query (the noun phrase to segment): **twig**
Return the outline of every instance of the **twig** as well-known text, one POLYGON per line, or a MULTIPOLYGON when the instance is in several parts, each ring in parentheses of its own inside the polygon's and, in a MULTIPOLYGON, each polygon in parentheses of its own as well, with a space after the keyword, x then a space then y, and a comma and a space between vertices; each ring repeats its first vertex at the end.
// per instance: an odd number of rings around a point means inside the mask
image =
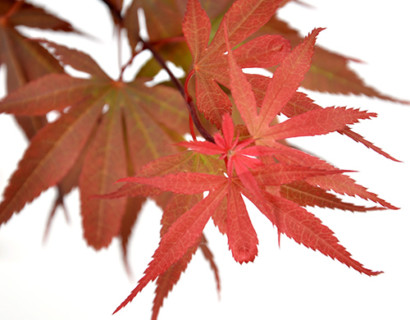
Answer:
POLYGON ((170 76, 171 80, 174 84, 183 97, 186 103, 188 109, 192 118, 193 123, 200 133, 207 141, 214 142, 212 135, 203 127, 199 119, 194 106, 193 102, 190 97, 186 95, 184 88, 180 81, 179 81, 168 67, 165 62, 152 46, 151 44, 147 42, 140 38, 141 43, 143 44, 144 48, 148 49, 152 54, 154 58, 168 74, 170 76))

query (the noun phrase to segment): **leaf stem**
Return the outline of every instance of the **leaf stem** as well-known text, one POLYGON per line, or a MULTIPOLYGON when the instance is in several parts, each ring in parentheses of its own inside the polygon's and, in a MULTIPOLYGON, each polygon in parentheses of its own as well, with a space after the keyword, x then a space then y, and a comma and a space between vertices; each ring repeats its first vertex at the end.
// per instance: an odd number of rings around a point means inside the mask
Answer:
POLYGON ((214 142, 214 140, 212 136, 202 125, 197 114, 192 100, 189 99, 189 96, 186 95, 184 87, 181 83, 175 76, 166 64, 164 60, 157 52, 150 43, 140 39, 141 43, 142 43, 144 48, 148 49, 152 54, 154 58, 168 74, 170 76, 171 80, 174 84, 183 97, 185 101, 191 117, 193 122, 200 133, 207 141, 214 142))

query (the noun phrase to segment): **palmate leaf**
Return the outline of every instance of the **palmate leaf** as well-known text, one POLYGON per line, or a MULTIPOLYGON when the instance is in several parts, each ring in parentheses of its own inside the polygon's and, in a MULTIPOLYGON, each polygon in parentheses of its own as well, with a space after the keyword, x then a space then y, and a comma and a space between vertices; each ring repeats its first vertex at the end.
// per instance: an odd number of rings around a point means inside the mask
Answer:
MULTIPOLYGON (((281 112, 288 117, 292 117, 312 110, 321 109, 321 107, 313 102, 306 94, 300 92, 296 92, 294 96, 290 100, 281 112)), ((336 131, 337 132, 348 137, 374 151, 393 161, 398 161, 398 160, 372 143, 368 141, 362 136, 354 131, 348 126, 336 131)))
MULTIPOLYGON (((19 26, 23 26, 48 30, 79 33, 67 22, 51 14, 45 10, 36 6, 27 3, 23 1, 6 0, 1 1, 0 12, 0 67, 4 66, 6 70, 6 77, 7 90, 9 93, 31 81, 50 73, 62 73, 63 69, 57 60, 40 45, 36 42, 29 39, 22 35, 18 29, 19 26)), ((47 124, 47 120, 45 116, 16 116, 16 121, 25 134, 28 139, 32 139, 38 131, 47 124)), ((50 214, 49 225, 57 207, 64 205, 64 196, 69 190, 61 184, 71 184, 70 174, 68 177, 64 177, 58 188, 58 195, 50 214), (63 180, 69 180, 67 183, 63 180)))
POLYGON ((19 211, 27 202, 32 200, 41 192, 60 181, 64 173, 68 172, 94 128, 96 132, 88 148, 82 168, 79 185, 82 203, 82 213, 86 240, 92 247, 99 248, 107 246, 120 230, 121 223, 126 207, 123 198, 112 202, 89 198, 94 194, 108 193, 114 190, 113 182, 127 174, 127 153, 135 170, 150 161, 164 155, 175 152, 173 133, 184 134, 184 124, 188 123, 184 102, 178 92, 170 88, 162 87, 147 88, 139 78, 129 83, 117 82, 109 79, 90 57, 86 57, 84 53, 48 42, 47 47, 52 47, 64 63, 83 71, 91 73, 90 79, 77 79, 64 75, 49 75, 20 89, 0 103, 0 111, 25 115, 44 114, 51 110, 63 110, 61 117, 52 127, 58 126, 59 121, 65 123, 75 116, 75 110, 80 108, 83 114, 94 112, 95 117, 88 122, 87 132, 82 129, 76 134, 84 134, 83 144, 78 146, 72 154, 68 154, 67 168, 63 170, 51 181, 45 181, 36 185, 34 178, 37 166, 43 168, 41 172, 45 176, 57 169, 58 161, 48 168, 43 165, 43 157, 52 163, 54 157, 54 153, 45 153, 41 144, 57 144, 60 150, 71 150, 70 140, 62 138, 73 130, 73 126, 68 125, 57 129, 57 133, 48 142, 39 142, 28 147, 36 154, 36 160, 31 161, 31 152, 27 153, 15 175, 20 178, 12 178, 0 211, 1 223, 6 222, 14 212, 19 211), (32 192, 26 192, 26 180, 33 184, 32 192), (62 88, 54 83, 59 81, 68 85, 62 88), (30 169, 26 168, 26 163, 30 163, 30 169), (27 174, 29 169, 34 175, 27 174), (108 106, 107 112, 102 108, 108 106))
MULTIPOLYGON (((164 221, 169 230, 162 234, 161 241, 145 274, 131 294, 122 302, 114 312, 118 311, 134 299, 137 294, 150 282, 158 278, 159 286, 162 287, 162 281, 171 281, 172 287, 177 280, 170 275, 179 275, 186 267, 192 254, 192 247, 198 245, 198 239, 206 223, 212 216, 220 229, 226 231, 229 246, 235 260, 241 263, 253 261, 257 253, 258 240, 250 220, 241 193, 249 199, 277 226, 280 233, 284 233, 298 242, 340 261, 345 264, 369 275, 375 275, 379 273, 365 268, 359 263, 351 258, 349 253, 340 245, 329 229, 322 225, 319 220, 296 204, 283 198, 259 191, 266 187, 259 178, 258 189, 248 187, 246 183, 242 183, 242 179, 195 172, 180 172, 176 174, 169 174, 152 177, 135 176, 126 179, 126 181, 157 188, 163 191, 171 191, 183 195, 201 194, 205 191, 209 191, 209 195, 188 209, 172 223, 174 216, 169 220, 164 221), (221 209, 225 211, 225 215, 221 215, 221 209)), ((287 182, 301 179, 301 174, 291 175, 296 171, 296 167, 286 167, 278 165, 277 167, 287 182), (289 174, 285 173, 288 168, 289 174)), ((309 168, 299 169, 307 178, 309 168)), ((311 174, 327 174, 319 170, 311 170, 311 174)), ((271 168, 269 164, 264 167, 265 172, 271 168)), ((154 309, 155 316, 159 308, 158 304, 154 309)), ((164 296, 161 290, 156 293, 164 296)), ((178 202, 174 207, 180 209, 178 202)), ((330 171, 326 173, 331 175, 335 172, 330 171)), ((268 186, 272 180, 267 179, 268 186)), ((158 160, 154 162, 164 162, 164 160, 158 160)), ((150 169, 149 165, 145 168, 150 169)))
POLYGON ((265 194, 269 201, 265 201, 261 203, 260 198, 245 190, 245 194, 273 224, 278 227, 278 232, 286 234, 290 238, 294 239, 297 243, 302 244, 311 249, 320 251, 323 254, 337 260, 350 267, 362 273, 372 276, 380 274, 381 272, 364 268, 362 264, 351 258, 350 254, 344 247, 340 245, 338 240, 330 229, 323 225, 320 220, 310 213, 293 202, 277 196, 265 194))
MULTIPOLYGON (((361 62, 356 59, 349 58, 333 52, 318 46, 309 71, 303 81, 301 85, 307 89, 316 91, 343 94, 363 94, 367 96, 395 102, 408 103, 381 93, 365 84, 361 78, 349 67, 349 62, 361 62)), ((302 38, 299 33, 285 22, 275 16, 259 30, 258 35, 267 34, 280 34, 290 41, 294 45, 300 42, 302 38)))
MULTIPOLYGON (((193 57, 193 69, 195 80, 195 95, 198 108, 211 122, 219 126, 223 114, 231 111, 231 102, 218 84, 230 87, 229 78, 219 71, 227 67, 228 62, 224 53, 226 48, 225 41, 225 34, 222 26, 227 25, 227 36, 232 47, 237 45, 259 29, 263 24, 267 22, 277 9, 280 1, 266 1, 262 0, 240 1, 235 2, 225 15, 222 22, 210 44, 207 46, 211 29, 209 19, 197 0, 189 0, 183 26, 184 35, 193 57), (202 26, 199 30, 192 28, 200 22, 202 26)), ((264 66, 267 60, 273 65, 280 61, 288 51, 289 47, 285 39, 278 37, 268 39, 257 39, 248 43, 242 51, 237 51, 238 59, 242 66, 251 67, 264 66), (263 55, 261 60, 257 55, 249 55, 250 52, 263 55)))
POLYGON ((213 213, 220 203, 226 194, 226 187, 224 186, 216 189, 186 212, 171 226, 169 230, 162 238, 159 246, 154 254, 153 259, 146 271, 144 277, 140 279, 138 285, 131 293, 127 299, 122 302, 114 312, 115 313, 121 309, 133 299, 149 282, 154 280, 159 276, 165 272, 186 253, 189 248, 199 244, 200 237, 203 229, 213 213))
MULTIPOLYGON (((63 69, 55 58, 37 43, 32 41, 21 34, 16 27, 21 26, 68 32, 76 32, 76 30, 67 22, 49 13, 43 9, 21 1, 7 0, 1 2, 0 13, 0 66, 4 65, 6 68, 7 82, 7 91, 11 92, 28 82, 43 76, 49 73, 62 73, 63 69)), ((39 129, 43 127, 47 122, 45 117, 29 117, 17 117, 17 122, 25 133, 28 139, 31 139, 39 129)))

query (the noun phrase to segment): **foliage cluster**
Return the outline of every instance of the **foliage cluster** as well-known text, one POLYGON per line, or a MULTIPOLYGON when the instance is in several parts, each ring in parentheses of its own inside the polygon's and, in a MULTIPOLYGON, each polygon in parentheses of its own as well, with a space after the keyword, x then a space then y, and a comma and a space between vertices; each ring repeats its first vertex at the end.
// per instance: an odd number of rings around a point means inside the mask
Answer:
POLYGON ((323 92, 360 94, 398 102, 365 85, 348 66, 349 59, 314 45, 322 29, 314 29, 305 38, 276 16, 276 12, 290 0, 172 0, 135 0, 125 9, 122 0, 102 0, 109 9, 119 37, 126 34, 132 59, 123 64, 118 79, 111 79, 94 60, 84 52, 44 39, 29 39, 20 33, 19 26, 77 33, 73 26, 43 9, 22 1, 6 0, 0 3, 0 64, 6 68, 8 94, 0 103, 0 112, 13 115, 31 142, 10 180, 0 205, 0 225, 4 223, 48 188, 55 186, 59 192, 50 215, 50 224, 58 206, 64 206, 64 197, 74 188, 79 187, 84 235, 87 244, 97 250, 109 246, 115 236, 121 240, 124 259, 126 264, 128 242, 144 202, 149 196, 163 209, 160 244, 138 285, 116 311, 125 306, 152 280, 157 286, 152 318, 156 319, 165 298, 177 282, 196 251, 200 250, 209 262, 219 286, 218 270, 203 230, 210 219, 226 238, 233 257, 239 263, 253 262, 258 252, 258 238, 249 218, 243 197, 250 200, 278 231, 279 240, 281 233, 368 276, 381 273, 366 268, 352 257, 328 228, 304 207, 318 207, 362 212, 397 208, 354 181, 345 170, 341 170, 323 160, 293 146, 287 139, 337 132, 392 160, 397 160, 353 130, 351 126, 359 121, 376 117, 375 113, 344 107, 321 107, 297 89, 301 86, 323 92), (123 74, 145 50, 153 55, 130 81, 124 81, 123 74), (146 84, 161 70, 166 70, 171 80, 150 87, 146 84), (141 38, 137 13, 144 12, 149 39, 141 38), (335 194, 361 198, 373 203, 367 207, 348 202, 335 194), (185 71, 183 78, 178 80, 166 63, 171 62, 185 71), (273 73, 273 77, 244 72, 248 68, 261 68, 273 73), (87 79, 74 77, 66 72, 67 65, 88 75, 87 79), (55 122, 47 122, 47 114, 53 110, 60 114, 55 122), (279 123, 277 115, 283 115, 288 119, 279 123))

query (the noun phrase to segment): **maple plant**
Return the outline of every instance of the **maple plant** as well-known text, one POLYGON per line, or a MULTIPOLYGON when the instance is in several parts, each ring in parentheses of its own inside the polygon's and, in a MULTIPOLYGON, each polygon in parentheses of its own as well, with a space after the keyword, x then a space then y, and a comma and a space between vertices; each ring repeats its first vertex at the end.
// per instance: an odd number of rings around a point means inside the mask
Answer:
POLYGON ((129 240, 144 202, 151 197, 163 210, 161 225, 161 240, 144 274, 133 291, 118 307, 115 312, 127 305, 150 281, 157 281, 152 318, 156 319, 163 302, 197 251, 201 250, 213 270, 219 288, 218 270, 203 229, 210 220, 227 239, 233 259, 240 263, 253 262, 258 252, 258 237, 252 225, 244 199, 250 200, 277 230, 279 242, 281 234, 371 277, 380 273, 367 268, 352 257, 329 229, 305 207, 318 207, 362 212, 397 208, 354 181, 347 170, 341 170, 321 159, 292 145, 292 137, 321 135, 336 132, 359 143, 393 161, 397 160, 353 130, 352 124, 377 116, 372 112, 343 107, 321 107, 298 89, 301 85, 307 89, 336 93, 354 93, 400 102, 365 85, 348 66, 349 59, 314 45, 323 29, 318 28, 303 36, 277 17, 276 12, 289 1, 279 0, 186 0, 135 0, 124 10, 122 0, 102 0, 109 9, 120 38, 124 30, 130 47, 130 59, 121 65, 121 73, 117 79, 110 78, 92 57, 76 49, 44 39, 29 39, 17 29, 22 26, 78 33, 73 26, 43 9, 23 1, 7 0, 0 3, 0 62, 7 70, 7 95, 0 103, 0 112, 13 115, 30 142, 4 193, 0 208, 0 225, 5 223, 48 188, 56 186, 58 195, 50 214, 49 226, 58 206, 64 206, 64 197, 74 188, 79 187, 84 237, 88 245, 97 250, 109 246, 115 236, 120 239, 126 266, 129 240), (131 81, 124 80, 124 74, 144 50, 153 54, 131 81), (150 86, 146 84, 163 68, 171 80, 150 86), (144 12, 149 39, 140 36, 138 13, 144 12), (371 204, 365 206, 346 201, 335 194, 362 198, 371 204), (186 72, 180 79, 168 68, 167 60, 180 67, 186 72), (244 68, 258 68, 270 71, 274 76, 245 73, 244 68), (74 77, 65 71, 67 66, 88 74, 87 78, 74 77), (46 115, 53 110, 59 113, 57 120, 48 123, 46 115), (287 120, 279 121, 278 115, 286 116, 287 120))

